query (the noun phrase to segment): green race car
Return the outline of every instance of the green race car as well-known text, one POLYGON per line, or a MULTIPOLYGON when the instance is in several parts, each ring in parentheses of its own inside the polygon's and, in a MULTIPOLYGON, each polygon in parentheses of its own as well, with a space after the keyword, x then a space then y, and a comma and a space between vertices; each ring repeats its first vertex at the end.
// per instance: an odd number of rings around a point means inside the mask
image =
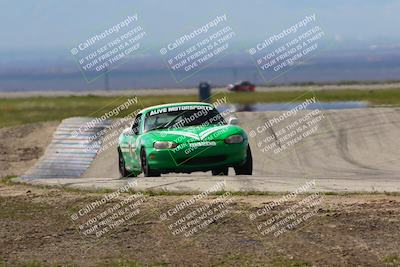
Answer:
POLYGON ((143 172, 145 177, 158 176, 163 173, 176 172, 190 173, 196 171, 212 171, 212 175, 228 175, 228 167, 233 167, 237 175, 251 175, 253 167, 251 153, 246 132, 241 127, 234 125, 238 120, 233 117, 229 118, 229 124, 213 105, 200 102, 186 102, 154 106, 141 110, 135 118, 131 126, 123 131, 119 138, 118 150, 119 162, 119 170, 122 177, 134 177, 143 172))

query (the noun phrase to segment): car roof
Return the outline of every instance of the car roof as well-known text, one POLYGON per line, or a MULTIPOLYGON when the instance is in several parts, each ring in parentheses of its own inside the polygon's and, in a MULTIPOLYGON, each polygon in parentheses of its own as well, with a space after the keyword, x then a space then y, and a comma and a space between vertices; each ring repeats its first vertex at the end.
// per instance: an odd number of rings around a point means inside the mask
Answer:
POLYGON ((180 102, 176 103, 172 103, 164 104, 148 107, 144 109, 142 109, 139 113, 139 114, 143 114, 148 112, 149 111, 160 108, 175 106, 195 105, 200 105, 209 106, 213 107, 213 105, 209 103, 201 102, 180 102))

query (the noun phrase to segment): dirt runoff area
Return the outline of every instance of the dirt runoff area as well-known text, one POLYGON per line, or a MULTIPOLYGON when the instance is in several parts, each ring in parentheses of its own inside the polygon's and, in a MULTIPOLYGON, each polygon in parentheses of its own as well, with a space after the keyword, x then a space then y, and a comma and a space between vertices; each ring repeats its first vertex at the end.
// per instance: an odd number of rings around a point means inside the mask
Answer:
POLYGON ((317 194, 301 195, 287 199, 288 195, 264 195, 252 196, 232 195, 227 192, 212 196, 188 195, 159 195, 121 191, 121 193, 105 192, 100 193, 41 188, 12 183, 3 179, 0 188, 0 266, 400 266, 400 197, 395 195, 374 194, 370 195, 323 195, 317 194))
POLYGON ((53 134, 60 122, 44 122, 42 123, 35 123, 9 127, 0 128, 0 178, 10 176, 18 176, 24 174, 29 168, 33 166, 43 153, 52 140, 53 134))

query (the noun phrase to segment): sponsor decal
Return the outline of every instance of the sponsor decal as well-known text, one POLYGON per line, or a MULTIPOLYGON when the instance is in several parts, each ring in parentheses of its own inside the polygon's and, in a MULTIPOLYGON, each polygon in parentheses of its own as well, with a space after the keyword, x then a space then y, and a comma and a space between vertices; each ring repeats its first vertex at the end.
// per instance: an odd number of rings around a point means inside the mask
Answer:
POLYGON ((197 110, 211 110, 214 108, 210 106, 200 105, 192 105, 190 106, 180 106, 168 107, 157 109, 150 111, 149 116, 152 116, 164 113, 180 111, 197 110))
POLYGON ((212 146, 216 146, 216 142, 214 141, 205 141, 201 142, 191 143, 190 144, 189 143, 190 147, 203 147, 212 146))

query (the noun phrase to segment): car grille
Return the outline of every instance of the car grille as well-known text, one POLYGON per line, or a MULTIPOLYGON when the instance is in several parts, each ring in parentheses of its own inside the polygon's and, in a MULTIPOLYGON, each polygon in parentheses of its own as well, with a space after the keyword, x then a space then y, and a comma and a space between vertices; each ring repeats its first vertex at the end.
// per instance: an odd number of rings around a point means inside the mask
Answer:
POLYGON ((217 163, 226 160, 226 156, 221 155, 219 156, 200 157, 195 156, 190 158, 182 158, 177 160, 178 164, 192 165, 203 164, 217 163))

